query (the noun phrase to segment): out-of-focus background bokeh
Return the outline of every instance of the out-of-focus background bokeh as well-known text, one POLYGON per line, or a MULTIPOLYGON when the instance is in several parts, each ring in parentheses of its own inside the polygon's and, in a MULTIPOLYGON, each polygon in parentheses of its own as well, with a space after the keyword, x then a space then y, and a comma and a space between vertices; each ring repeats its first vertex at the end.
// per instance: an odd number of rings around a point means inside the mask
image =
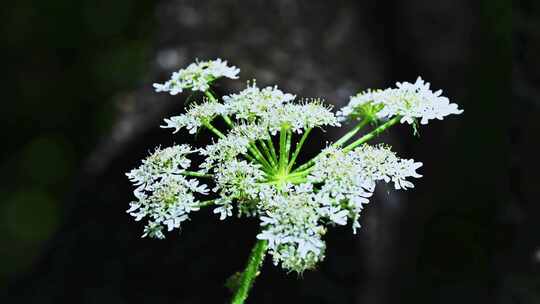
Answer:
MULTIPOLYGON (((540 228, 538 144, 540 104, 540 5, 538 1, 483 0, 401 1, 241 1, 223 0, 193 1, 66 0, 44 1, 19 0, 3 5, 1 12, 4 85, 1 110, 0 191, 0 303, 226 303, 230 293, 223 285, 227 277, 243 267, 258 227, 258 222, 234 219, 220 223, 211 211, 197 212, 179 234, 172 233, 163 241, 140 239, 142 226, 124 213, 132 196, 130 185, 123 174, 156 146, 194 141, 189 137, 158 128, 163 118, 179 112, 187 95, 173 97, 154 93, 150 83, 164 81, 175 70, 195 60, 221 57, 242 69, 240 81, 220 81, 216 89, 221 95, 242 88, 247 80, 256 78, 259 85, 278 85, 286 91, 309 97, 323 97, 337 107, 345 105, 350 95, 367 88, 385 88, 397 81, 413 81, 420 75, 465 110, 464 114, 433 122, 420 130, 420 137, 413 137, 410 128, 401 125, 381 139, 392 144, 401 156, 423 161, 422 177, 413 191, 395 193, 382 188, 363 215, 361 231, 354 237, 348 228, 329 230, 327 258, 318 269, 299 276, 285 272, 266 261, 248 303, 540 303, 540 228)), ((320 143, 311 143, 313 150, 339 134, 337 130, 318 134, 320 143)))

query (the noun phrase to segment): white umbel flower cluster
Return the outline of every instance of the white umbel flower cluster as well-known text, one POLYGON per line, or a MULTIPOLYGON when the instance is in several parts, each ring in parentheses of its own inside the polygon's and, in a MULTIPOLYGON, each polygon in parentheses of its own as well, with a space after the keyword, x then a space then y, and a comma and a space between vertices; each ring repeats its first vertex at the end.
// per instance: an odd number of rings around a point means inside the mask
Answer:
POLYGON ((261 166, 242 160, 233 159, 233 160, 220 164, 215 171, 215 181, 216 185, 213 189, 213 191, 220 194, 220 206, 214 210, 214 213, 219 213, 222 220, 231 215, 230 213, 224 213, 224 209, 232 210, 233 201, 238 202, 239 212, 248 216, 253 215, 256 210, 256 201, 261 190, 262 182, 265 177, 265 173, 261 170, 261 166))
POLYGON ((248 150, 248 146, 253 142, 260 139, 269 138, 269 135, 267 129, 257 124, 240 124, 231 129, 229 133, 224 137, 218 139, 215 143, 208 145, 200 151, 201 155, 205 156, 205 160, 201 165, 201 170, 208 172, 217 162, 227 162, 242 154, 246 154, 248 150))
POLYGON ((210 101, 207 101, 200 104, 196 104, 191 106, 187 109, 187 113, 172 117, 164 120, 166 124, 160 127, 165 128, 171 128, 175 129, 173 133, 177 133, 180 129, 185 128, 189 131, 190 134, 195 134, 197 131, 203 124, 211 122, 216 116, 223 115, 226 113, 224 105, 219 103, 210 101))
MULTIPOLYGON (((430 83, 425 82, 419 76, 415 83, 403 82, 404 83, 396 82, 396 88, 390 88, 383 90, 369 90, 358 94, 350 98, 349 104, 341 109, 338 113, 338 115, 342 121, 348 118, 365 118, 366 114, 376 116, 374 117, 382 120, 391 118, 395 116, 401 116, 401 123, 413 124, 417 118, 421 124, 427 124, 429 120, 436 119, 442 120, 446 116, 453 114, 460 114, 464 111, 459 109, 457 104, 451 103, 447 97, 441 96, 442 90, 434 92, 430 90, 430 83)), ((368 117, 368 119, 373 119, 373 117, 368 117)))
POLYGON ((311 184, 304 184, 293 187, 289 185, 279 191, 274 189, 273 194, 262 200, 261 204, 264 211, 260 217, 263 230, 256 238, 268 241, 268 246, 275 265, 280 263, 283 268, 289 271, 303 272, 304 270, 314 268, 318 262, 323 259, 326 246, 322 238, 326 230, 321 222, 320 205, 317 201, 311 184))
POLYGON ((243 121, 254 122, 267 128, 272 135, 276 134, 281 128, 284 125, 290 126, 294 132, 299 133, 306 129, 324 126, 339 126, 339 122, 329 106, 325 106, 320 99, 315 99, 307 100, 301 103, 292 103, 296 96, 292 94, 282 92, 277 86, 260 89, 254 83, 242 91, 237 94, 232 94, 223 98, 227 114, 243 121))
POLYGON ((346 225, 350 218, 354 233, 360 225, 358 221, 364 204, 368 203, 378 181, 393 182, 396 189, 412 188, 413 184, 406 179, 412 177, 417 178, 422 177, 416 171, 422 164, 411 160, 401 159, 387 147, 363 145, 355 150, 348 152, 332 147, 325 149, 317 160, 306 182, 295 186, 287 185, 281 190, 274 188, 270 193, 266 192, 261 197, 260 209, 264 210, 260 220, 263 230, 257 237, 267 241, 275 264, 281 263, 282 267, 291 271, 302 272, 313 267, 324 258, 325 243, 322 239, 328 225, 346 225))
POLYGON ((224 104, 212 101, 207 101, 200 104, 193 105, 188 108, 186 113, 166 119, 163 128, 173 128, 175 133, 184 128, 194 135, 201 126, 212 121, 216 117, 220 115, 229 115, 244 124, 249 124, 258 128, 265 128, 273 135, 277 133, 283 125, 290 126, 294 132, 299 133, 306 129, 324 126, 340 126, 338 119, 331 110, 330 106, 324 105, 320 99, 305 100, 301 103, 291 103, 296 98, 292 94, 284 93, 275 86, 260 89, 253 84, 239 93, 223 97, 224 104))
POLYGON ((134 194, 137 200, 130 203, 130 208, 126 211, 138 221, 146 217, 149 221, 145 227, 143 237, 147 236, 158 238, 165 238, 162 231, 165 226, 170 231, 180 227, 181 222, 187 220, 190 212, 199 210, 199 204, 195 197, 196 193, 204 195, 208 194, 208 189, 205 184, 201 184, 195 179, 189 179, 181 174, 190 167, 191 161, 185 156, 194 152, 187 144, 163 149, 159 148, 147 158, 143 160, 141 165, 126 174, 136 188, 134 194))
POLYGON ((173 230, 186 220, 191 212, 210 205, 221 221, 235 215, 242 217, 255 217, 260 220, 261 230, 256 236, 272 256, 274 263, 289 271, 301 272, 313 268, 324 259, 326 246, 323 239, 328 227, 351 225, 354 234, 360 226, 360 214, 365 204, 369 203, 377 184, 383 182, 392 184, 396 190, 406 190, 414 187, 412 179, 422 177, 417 171, 423 163, 398 157, 387 145, 370 146, 366 142, 399 121, 411 124, 419 120, 422 125, 433 119, 443 119, 446 115, 462 113, 457 106, 441 95, 441 91, 433 92, 420 77, 415 83, 398 83, 396 88, 365 92, 351 98, 350 103, 336 114, 319 99, 304 99, 297 103, 295 95, 284 92, 276 86, 260 88, 253 82, 242 91, 217 98, 208 90, 211 82, 220 77, 237 78, 239 70, 218 59, 213 61, 197 62, 175 73, 167 83, 154 85, 157 91, 167 91, 174 95, 186 89, 203 91, 208 98, 201 103, 188 106, 185 113, 166 119, 163 128, 172 128, 174 133, 184 130, 193 135, 203 129, 202 134, 213 136, 209 144, 197 149, 184 145, 158 149, 127 175, 136 188, 134 192, 136 200, 131 203, 128 212, 138 221, 144 218, 148 221, 143 236, 164 238, 163 229, 173 230), (346 118, 362 120, 344 136, 312 159, 302 164, 298 164, 300 151, 314 128, 337 127, 346 118), (363 122, 391 119, 360 137, 357 133, 364 127, 370 127, 363 122), (186 156, 197 152, 202 159, 195 167, 197 171, 189 171, 192 162, 186 156), (200 179, 204 179, 212 188, 211 194, 207 187, 200 179), (203 195, 210 195, 210 199, 200 201, 203 195))
POLYGON ((252 121, 266 114, 273 109, 279 108, 284 104, 294 100, 296 96, 292 94, 282 92, 277 86, 271 87, 266 87, 262 89, 258 88, 255 83, 248 84, 248 87, 239 93, 223 96, 223 101, 227 108, 228 113, 233 115, 238 119, 242 119, 248 121, 252 121))
POLYGON ((322 184, 317 194, 318 200, 322 206, 326 206, 331 213, 342 215, 334 217, 339 220, 330 220, 339 225, 344 225, 344 211, 348 211, 347 215, 352 221, 353 232, 356 233, 356 229, 360 227, 358 220, 364 204, 368 203, 378 181, 393 182, 395 189, 405 189, 415 187, 407 178, 418 178, 422 176, 415 171, 423 165, 411 159, 401 159, 385 145, 371 146, 365 144, 347 153, 340 148, 329 147, 322 152, 308 178, 311 183, 322 184))
POLYGON ((219 59, 192 63, 186 68, 173 73, 170 79, 162 84, 154 83, 153 86, 157 92, 168 92, 172 95, 176 95, 180 93, 185 89, 190 89, 194 91, 204 91, 208 90, 211 82, 219 78, 224 77, 232 79, 237 79, 240 70, 234 66, 228 66, 227 61, 223 61, 219 59))

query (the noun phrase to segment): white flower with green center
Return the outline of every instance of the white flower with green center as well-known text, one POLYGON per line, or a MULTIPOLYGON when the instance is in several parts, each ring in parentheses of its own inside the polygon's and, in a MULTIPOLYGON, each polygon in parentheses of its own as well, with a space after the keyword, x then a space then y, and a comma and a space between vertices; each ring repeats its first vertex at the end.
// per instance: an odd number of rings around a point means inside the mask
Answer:
POLYGON ((253 121, 258 118, 259 118, 269 111, 280 107, 284 104, 293 100, 297 97, 292 94, 282 92, 277 86, 271 87, 266 87, 262 89, 258 88, 254 82, 240 93, 223 96, 223 101, 229 115, 231 115, 237 119, 242 119, 248 121, 253 121))
POLYGON ((307 179, 312 183, 321 185, 316 195, 320 204, 330 206, 323 211, 341 215, 326 215, 330 220, 339 225, 343 225, 343 217, 346 210, 353 224, 353 233, 360 226, 358 220, 364 204, 368 203, 378 181, 393 182, 395 189, 405 189, 415 187, 407 178, 417 178, 422 177, 416 171, 423 164, 412 160, 401 159, 385 145, 371 146, 365 144, 349 152, 333 147, 326 148, 317 160, 307 179))
POLYGON ((216 143, 211 144, 200 150, 200 153, 205 156, 205 160, 201 165, 201 169, 204 171, 209 171, 217 162, 226 162, 232 160, 240 154, 245 154, 250 148, 250 144, 257 140, 264 139, 269 137, 267 130, 259 125, 251 124, 239 124, 232 128, 227 135, 222 135, 221 132, 219 138, 216 143))
MULTIPOLYGON (((257 209, 257 199, 259 198, 260 188, 265 179, 266 175, 261 169, 260 165, 241 160, 234 159, 220 164, 215 170, 215 181, 216 185, 212 191, 219 192, 223 202, 231 202, 235 199, 238 203, 241 214, 252 216, 257 209)), ((222 205, 218 208, 221 212, 222 205)))
POLYGON ((130 171, 127 175, 136 188, 134 194, 137 200, 130 203, 130 208, 126 211, 138 221, 144 218, 149 219, 143 235, 158 238, 164 238, 162 230, 165 226, 169 231, 180 227, 181 222, 187 220, 190 212, 199 210, 199 204, 194 194, 205 195, 209 192, 207 186, 194 179, 187 179, 184 174, 191 163, 186 156, 194 151, 187 145, 169 147, 164 149, 158 149, 143 161, 141 166, 130 171))
POLYGON ((447 97, 441 96, 442 90, 434 92, 430 90, 430 83, 425 82, 419 76, 415 83, 403 82, 404 83, 396 82, 397 88, 390 88, 383 90, 366 91, 351 97, 348 105, 344 107, 338 112, 338 116, 343 120, 347 118, 366 118, 371 120, 375 117, 379 119, 389 119, 397 116, 401 117, 401 123, 406 122, 410 124, 414 123, 416 119, 420 119, 420 124, 427 124, 429 120, 436 119, 442 120, 446 116, 453 114, 460 114, 464 111, 459 109, 457 104, 451 103, 447 97))
POLYGON ((195 104, 190 106, 185 114, 174 116, 164 120, 166 124, 161 128, 171 128, 175 129, 173 133, 177 133, 180 129, 185 128, 189 131, 190 134, 195 134, 200 127, 205 124, 210 122, 217 116, 223 115, 225 112, 225 108, 222 104, 215 102, 207 101, 200 104, 195 104))
POLYGON ((221 221, 233 216, 258 218, 261 230, 255 233, 257 240, 234 296, 233 303, 243 303, 266 253, 270 254, 275 264, 289 271, 302 272, 316 267, 324 258, 326 246, 324 236, 331 227, 350 224, 355 234, 358 228, 361 212, 372 196, 378 182, 392 183, 396 190, 405 190, 415 187, 410 179, 422 177, 417 171, 423 163, 398 157, 387 145, 370 146, 366 143, 400 122, 415 123, 418 119, 423 125, 432 120, 463 112, 438 91, 433 93, 420 77, 415 83, 398 83, 396 88, 363 92, 352 98, 349 104, 336 114, 320 99, 302 99, 297 103, 295 95, 283 92, 274 85, 260 89, 253 83, 241 92, 229 94, 220 98, 210 91, 211 82, 220 77, 237 78, 238 69, 227 66, 225 61, 218 60, 195 63, 178 72, 165 84, 156 86, 157 90, 175 94, 187 88, 204 92, 208 100, 188 107, 185 113, 166 119, 163 128, 173 128, 175 133, 184 128, 191 134, 211 135, 210 144, 196 149, 186 145, 158 149, 142 162, 141 166, 127 173, 135 188, 133 201, 128 211, 137 220, 148 219, 143 236, 165 238, 164 230, 178 229, 191 212, 211 206, 221 221), (339 120, 359 120, 343 136, 310 159, 299 164, 303 148, 315 128, 341 127, 339 120), (187 156, 197 151, 202 158, 195 166, 198 171, 190 171, 191 163, 187 156), (212 185, 212 192, 208 191, 207 184, 212 185), (364 135, 358 134, 366 128, 364 135))
POLYGON ((281 191, 276 191, 274 195, 261 203, 264 212, 261 216, 261 224, 263 231, 256 237, 260 240, 266 240, 275 265, 280 263, 284 269, 301 273, 316 266, 316 264, 324 258, 325 244, 322 239, 325 229, 321 222, 321 216, 318 203, 315 199, 311 185, 305 185, 294 187, 287 186, 281 191))
POLYGON ((282 126, 286 126, 296 133, 301 133, 305 130, 325 126, 338 126, 340 125, 335 115, 331 110, 330 106, 326 105, 319 99, 312 99, 299 104, 288 103, 281 106, 269 109, 260 115, 260 120, 267 125, 268 130, 272 134, 279 132, 282 126))
POLYGON ((186 89, 190 89, 194 91, 199 91, 204 92, 209 89, 211 83, 215 80, 222 77, 233 79, 237 79, 238 77, 239 69, 233 66, 228 66, 227 61, 223 61, 219 59, 192 63, 186 68, 173 73, 171 79, 162 84, 157 83, 153 84, 156 92, 168 92, 172 95, 176 95, 182 92, 186 89))

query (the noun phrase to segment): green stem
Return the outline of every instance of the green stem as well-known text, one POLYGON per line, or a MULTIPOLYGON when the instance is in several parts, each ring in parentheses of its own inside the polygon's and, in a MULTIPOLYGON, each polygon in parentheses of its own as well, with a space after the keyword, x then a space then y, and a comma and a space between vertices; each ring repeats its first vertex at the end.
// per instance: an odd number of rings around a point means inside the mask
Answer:
POLYGON ((319 156, 321 154, 319 154, 307 162, 296 168, 293 172, 295 173, 304 171, 314 165, 316 160, 319 156))
POLYGON ((287 147, 286 149, 287 135, 288 137, 287 132, 288 128, 286 126, 282 126, 280 132, 280 143, 279 150, 280 148, 279 163, 279 170, 282 171, 285 169, 287 160, 286 159, 286 153, 287 147))
MULTIPOLYGON (((216 97, 208 90, 207 89, 204 93, 209 99, 212 102, 216 102, 218 101, 216 97)), ((233 127, 233 123, 231 119, 226 115, 222 115, 222 117, 228 126, 232 128, 233 127)))
POLYGON ((255 158, 254 158, 247 153, 241 155, 245 157, 250 161, 253 162, 256 162, 255 158))
POLYGON ((289 181, 290 183, 295 184, 300 184, 308 182, 306 181, 308 180, 304 177, 299 177, 295 178, 291 178, 289 181))
MULTIPOLYGON (((400 121, 401 117, 400 116, 396 116, 376 128, 370 132, 359 139, 355 141, 343 149, 346 153, 359 145, 364 143, 375 137, 387 129, 395 124, 400 121)), ((299 172, 307 170, 314 165, 316 160, 321 154, 319 154, 307 162, 295 169, 294 172, 299 172)), ((335 143, 334 142, 333 146, 339 146, 335 144, 343 145, 342 144, 347 141, 342 139, 348 136, 347 140, 353 136, 357 132, 361 129, 358 128, 361 123, 359 125, 355 126, 355 128, 346 134, 335 143), (353 134, 349 136, 350 133, 354 131, 354 129, 357 129, 353 134)))
POLYGON ((269 172, 273 171, 273 168, 266 160, 262 155, 261 153, 254 144, 250 144, 248 147, 248 149, 252 154, 257 161, 269 172))
POLYGON ((251 288, 252 287, 256 277, 263 262, 266 251, 268 245, 266 240, 258 240, 252 250, 250 255, 245 269, 241 276, 240 284, 233 297, 231 303, 234 304, 243 304, 246 299, 251 288))
POLYGON ((215 199, 211 199, 213 200, 209 200, 201 201, 199 203, 199 207, 206 207, 211 205, 217 200, 215 199))
POLYGON ((232 121, 229 117, 228 115, 222 115, 222 117, 227 125, 231 128, 235 127, 234 126, 233 122, 232 121))
POLYGON ((208 97, 210 101, 215 102, 217 101, 217 98, 208 90, 207 90, 204 92, 207 97, 208 97))
MULTIPOLYGON (((243 155, 251 161, 255 160, 261 164, 268 173, 273 171, 272 167, 257 148, 256 145, 249 145, 248 150, 252 153, 253 157, 247 154, 243 155)), ((203 122, 203 125, 215 134, 220 138, 224 138, 226 136, 216 128, 209 122, 203 122)), ((204 92, 207 97, 213 102, 217 102, 217 98, 208 90, 204 92)), ((224 120, 229 127, 233 127, 234 125, 230 118, 226 115, 222 115, 224 120)))
MULTIPOLYGON (((291 147, 292 136, 292 132, 289 128, 287 131, 286 145, 285 158, 286 162, 285 167, 288 168, 289 160, 290 153, 291 147)), ((284 172, 289 172, 287 171, 286 171, 284 172)))
POLYGON ((269 147, 270 152, 273 158, 276 163, 278 162, 278 158, 276 152, 272 139, 271 134, 269 134, 269 136, 266 140, 267 144, 269 147))
POLYGON ((205 178, 213 178, 213 175, 209 174, 199 173, 201 172, 197 172, 185 170, 181 172, 182 175, 189 176, 205 178))
POLYGON ((334 143, 333 144, 332 146, 337 147, 342 145, 345 143, 363 128, 368 122, 368 120, 366 119, 364 119, 359 123, 352 129, 334 143))
POLYGON ((305 169, 307 170, 299 171, 288 174, 289 177, 303 177, 307 176, 310 172, 311 170, 309 169, 305 169))
POLYGON ((291 158, 287 171, 290 171, 294 165, 294 164, 299 153, 304 143, 312 129, 313 128, 308 128, 304 133, 301 138, 300 140, 296 145, 295 150, 291 158))
MULTIPOLYGON (((215 134, 220 138, 225 138, 225 135, 222 133, 211 124, 212 123, 207 122, 203 122, 203 125, 215 134)), ((246 153, 247 154, 243 154, 245 157, 251 161, 253 161, 256 159, 256 155, 255 157, 252 157, 246 153)), ((256 160, 260 162, 258 159, 256 160)), ((254 153, 253 151, 252 153, 254 153)))
POLYGON ((219 137, 222 138, 223 138, 226 136, 222 133, 217 129, 209 122, 202 121, 203 125, 219 137))
POLYGON ((379 135, 381 133, 387 129, 400 121, 401 117, 402 116, 397 116, 393 118, 382 124, 373 130, 369 133, 363 136, 357 140, 347 146, 342 150, 346 152, 347 152, 364 143, 379 135))
POLYGON ((269 150, 269 148, 264 140, 259 140, 259 144, 260 144, 264 153, 264 155, 271 165, 274 167, 276 166, 276 161, 271 154, 269 150))

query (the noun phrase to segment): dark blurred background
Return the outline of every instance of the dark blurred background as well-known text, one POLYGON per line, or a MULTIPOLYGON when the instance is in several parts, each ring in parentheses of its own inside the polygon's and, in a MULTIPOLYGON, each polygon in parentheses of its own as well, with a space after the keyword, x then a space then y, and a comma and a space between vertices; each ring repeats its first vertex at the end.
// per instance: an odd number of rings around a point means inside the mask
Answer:
MULTIPOLYGON (((242 69, 240 81, 219 81, 217 91, 222 94, 243 88, 245 81, 256 77, 260 86, 277 84, 285 90, 309 97, 324 97, 335 106, 343 106, 351 95, 365 88, 383 88, 421 75, 466 110, 464 114, 422 127, 419 139, 404 125, 381 138, 393 145, 400 155, 424 162, 415 190, 397 193, 381 188, 364 214, 360 233, 353 237, 348 227, 329 231, 327 257, 317 270, 305 273, 302 277, 282 271, 267 260, 248 303, 540 303, 540 208, 538 204, 538 140, 540 104, 540 1, 483 0, 399 1, 232 1, 226 0, 193 1, 66 0, 44 1, 20 0, 4 4, 0 14, 4 57, 0 166, 0 303, 226 303, 230 292, 223 286, 227 276, 242 269, 257 232, 258 222, 234 219, 220 223, 210 211, 197 212, 179 235, 172 233, 163 241, 141 239, 142 225, 125 214, 132 190, 124 174, 155 146, 194 141, 183 134, 172 136, 168 130, 159 129, 162 118, 180 112, 186 95, 174 97, 153 93, 151 83, 166 80, 171 72, 197 59, 225 58, 242 69)), ((313 151, 339 134, 332 130, 318 133, 320 143, 310 143, 313 151)))

